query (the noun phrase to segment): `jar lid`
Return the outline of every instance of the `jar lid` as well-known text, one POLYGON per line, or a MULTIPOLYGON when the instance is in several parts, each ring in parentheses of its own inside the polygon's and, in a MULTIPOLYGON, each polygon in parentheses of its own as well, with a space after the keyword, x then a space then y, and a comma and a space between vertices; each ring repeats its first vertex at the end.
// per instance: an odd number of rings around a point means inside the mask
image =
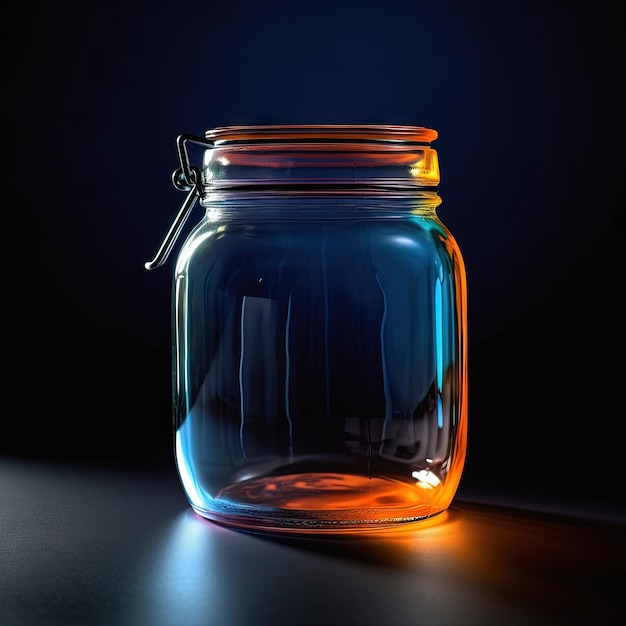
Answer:
POLYGON ((335 143, 354 142, 379 143, 397 143, 426 145, 438 138, 438 132, 432 129, 418 126, 354 124, 349 125, 333 124, 317 124, 315 125, 267 125, 231 126, 219 127, 206 131, 205 137, 217 146, 224 145, 265 142, 279 143, 328 142, 335 143))
POLYGON ((206 131, 206 140, 213 146, 205 152, 203 175, 205 192, 245 187, 272 187, 285 189, 285 185, 328 186, 341 186, 354 190, 359 187, 412 190, 438 186, 440 179, 437 152, 429 144, 439 136, 436 130, 416 126, 362 125, 317 125, 225 126, 206 131))

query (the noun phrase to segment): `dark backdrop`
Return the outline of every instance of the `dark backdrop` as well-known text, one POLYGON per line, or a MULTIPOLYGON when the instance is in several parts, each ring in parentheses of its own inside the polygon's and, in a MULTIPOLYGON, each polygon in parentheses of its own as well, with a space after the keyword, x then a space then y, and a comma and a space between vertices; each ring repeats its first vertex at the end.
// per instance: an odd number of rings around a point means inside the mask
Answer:
POLYGON ((148 273, 142 265, 154 254, 182 200, 169 179, 177 164, 174 140, 179 133, 199 134, 215 126, 264 123, 379 123, 423 125, 437 129, 442 175, 440 215, 461 244, 468 270, 470 318, 470 438, 465 480, 473 484, 613 500, 623 499, 620 431, 624 416, 621 210, 624 206, 622 66, 623 4, 600 0, 589 4, 554 0, 443 2, 385 0, 186 2, 96 0, 92 2, 23 2, 3 16, 3 187, 5 396, 0 443, 1 454, 65 459, 173 464, 170 412, 170 265, 148 273))

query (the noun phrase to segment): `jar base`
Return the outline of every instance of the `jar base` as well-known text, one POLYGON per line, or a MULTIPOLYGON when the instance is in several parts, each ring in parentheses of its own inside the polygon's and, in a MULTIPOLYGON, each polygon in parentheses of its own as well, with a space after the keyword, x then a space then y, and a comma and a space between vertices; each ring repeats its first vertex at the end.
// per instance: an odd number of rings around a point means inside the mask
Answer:
POLYGON ((390 479, 346 474, 310 472, 250 479, 224 489, 208 503, 209 508, 192 503, 192 509, 201 516, 224 525, 251 530, 297 533, 348 533, 396 528, 429 519, 445 511, 449 503, 441 501, 439 489, 426 484, 410 484, 390 479))

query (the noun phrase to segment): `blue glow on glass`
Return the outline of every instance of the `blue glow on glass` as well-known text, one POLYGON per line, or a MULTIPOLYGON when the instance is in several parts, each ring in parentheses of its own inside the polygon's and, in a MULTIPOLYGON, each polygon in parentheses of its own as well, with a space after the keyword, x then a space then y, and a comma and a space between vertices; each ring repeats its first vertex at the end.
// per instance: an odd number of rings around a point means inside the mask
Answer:
POLYGON ((202 502, 201 490, 193 476, 189 471, 187 465, 187 455, 183 455, 183 445, 182 438, 188 436, 186 432, 189 427, 189 420, 180 427, 177 434, 175 443, 176 447, 176 453, 178 461, 178 469, 182 483, 188 495, 193 502, 202 502))
POLYGON ((443 411, 442 400, 441 395, 437 395, 437 421, 438 427, 439 429, 443 428, 443 411))
POLYGON ((443 350, 443 324, 442 285, 441 280, 439 277, 435 282, 435 329, 437 380, 437 386, 438 390, 437 399, 437 418, 438 428, 443 428, 443 418, 441 398, 443 383, 443 367, 444 363, 443 350))
POLYGON ((437 387, 439 392, 441 393, 443 382, 443 325, 442 286, 441 282, 438 278, 435 283, 435 331, 437 371, 437 387))

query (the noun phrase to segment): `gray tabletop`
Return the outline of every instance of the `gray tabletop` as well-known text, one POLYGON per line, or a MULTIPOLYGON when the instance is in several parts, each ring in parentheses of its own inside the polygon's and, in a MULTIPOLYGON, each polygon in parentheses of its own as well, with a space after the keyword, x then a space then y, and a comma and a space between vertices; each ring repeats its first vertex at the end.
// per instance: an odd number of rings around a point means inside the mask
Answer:
POLYGON ((624 618, 622 599, 626 575, 626 525, 620 515, 590 515, 589 509, 540 504, 475 497, 461 489, 451 509, 435 522, 428 522, 416 530, 375 537, 311 538, 283 538, 245 533, 221 527, 196 516, 187 505, 174 468, 140 469, 86 466, 0 458, 0 622, 1 626, 92 625, 133 626, 290 626, 309 625, 380 626, 459 625, 614 624, 624 618))

